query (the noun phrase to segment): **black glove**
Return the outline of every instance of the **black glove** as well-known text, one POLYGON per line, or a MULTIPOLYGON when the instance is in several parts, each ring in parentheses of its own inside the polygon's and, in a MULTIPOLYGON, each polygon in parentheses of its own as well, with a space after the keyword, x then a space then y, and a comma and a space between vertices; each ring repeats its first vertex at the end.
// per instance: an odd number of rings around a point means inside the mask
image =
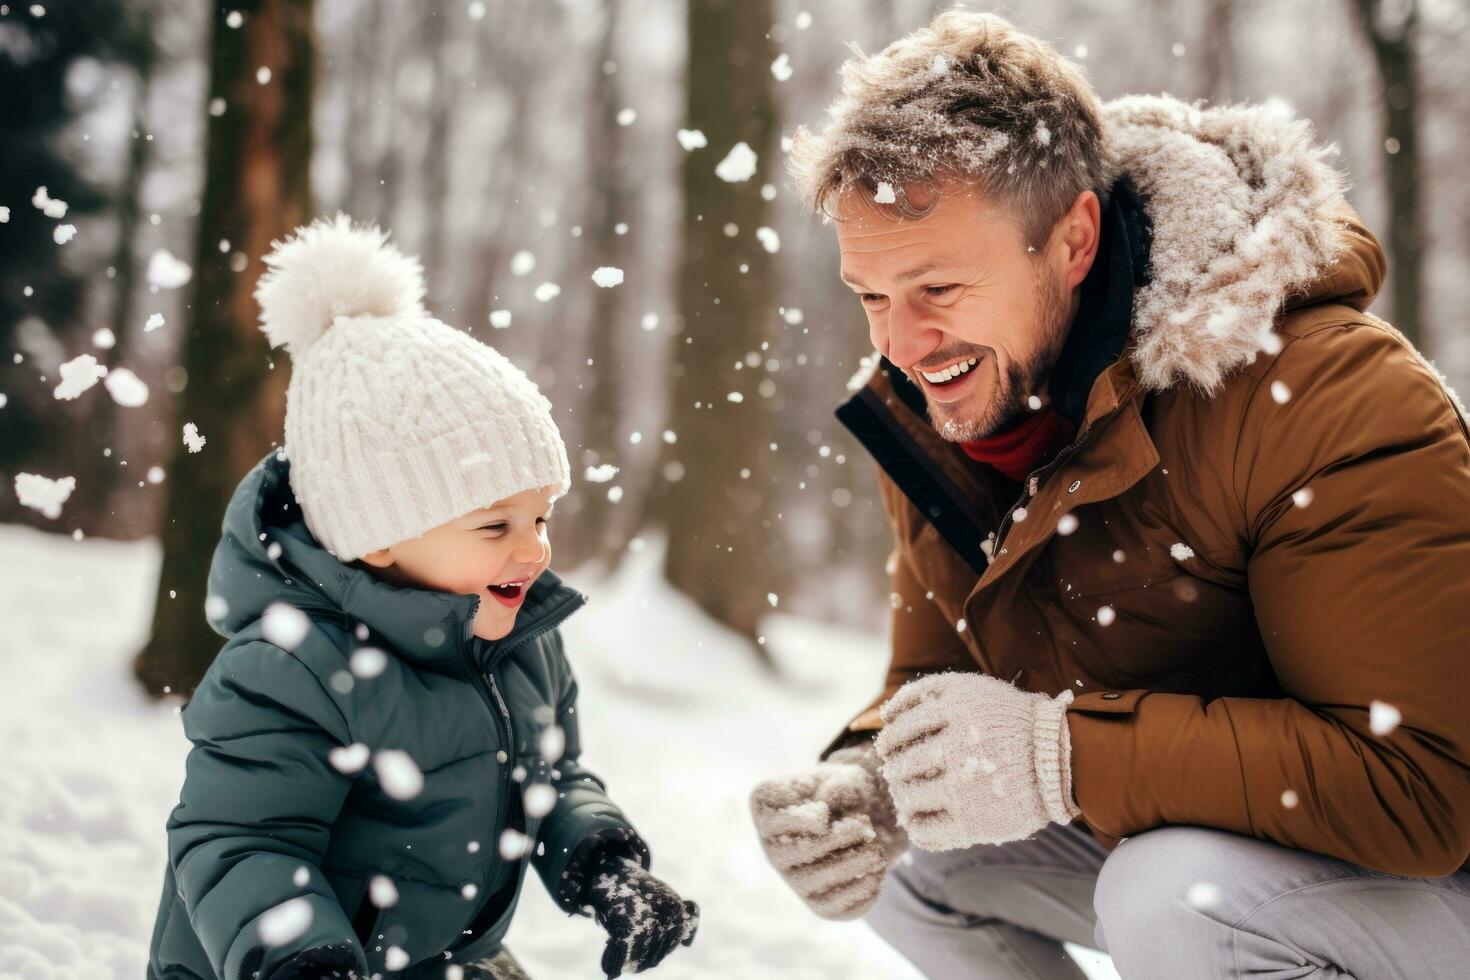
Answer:
POLYGON ((620 977, 625 967, 635 973, 653 969, 678 945, 689 946, 693 943, 699 920, 698 906, 694 902, 683 900, 673 889, 615 848, 607 848, 594 860, 580 903, 592 909, 595 920, 610 936, 602 958, 602 969, 608 978, 620 977))
POLYGON ((360 975, 356 972, 358 957, 348 944, 316 947, 304 950, 288 961, 280 965, 270 976, 270 980, 337 980, 357 979, 360 975))

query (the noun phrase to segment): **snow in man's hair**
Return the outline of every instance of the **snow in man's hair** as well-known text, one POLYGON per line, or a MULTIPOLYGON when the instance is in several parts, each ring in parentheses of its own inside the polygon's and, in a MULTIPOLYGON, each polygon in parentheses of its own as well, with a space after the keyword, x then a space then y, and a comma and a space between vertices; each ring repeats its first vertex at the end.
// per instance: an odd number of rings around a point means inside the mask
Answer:
POLYGON ((953 9, 871 57, 858 52, 841 67, 842 89, 828 110, 829 122, 817 132, 801 126, 794 136, 789 166, 800 194, 813 208, 830 215, 833 202, 845 192, 858 189, 892 213, 913 218, 925 213, 904 196, 905 184, 935 190, 952 181, 974 187, 1013 208, 1031 245, 1039 245, 1081 192, 1093 189, 1105 204, 1115 167, 1105 143, 1099 103, 1080 67, 1060 55, 1052 46, 1020 31, 998 16, 953 9))

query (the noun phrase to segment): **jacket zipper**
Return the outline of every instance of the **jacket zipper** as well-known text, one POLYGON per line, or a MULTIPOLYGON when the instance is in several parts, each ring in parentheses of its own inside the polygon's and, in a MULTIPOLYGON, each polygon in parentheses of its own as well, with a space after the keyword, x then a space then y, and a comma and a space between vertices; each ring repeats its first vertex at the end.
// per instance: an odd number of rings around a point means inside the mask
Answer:
MULTIPOLYGON (((512 719, 507 705, 494 678, 494 666, 503 660, 510 652, 556 628, 566 617, 552 615, 498 651, 485 671, 481 671, 468 649, 468 640, 472 637, 473 622, 479 601, 477 596, 476 604, 467 618, 465 631, 467 635, 461 639, 460 650, 474 682, 492 715, 498 714, 503 726, 507 759, 502 765, 501 791, 498 797, 495 827, 502 832, 509 805, 516 748, 512 719)), ((501 872, 485 888, 486 897, 497 896, 506 879, 506 874, 501 872)), ((501 867, 508 873, 515 866, 502 858, 501 867)), ((494 842, 498 854, 499 839, 494 842)))
POLYGON ((991 550, 991 563, 1001 558, 1003 541, 1014 523, 1013 516, 1016 509, 1022 506, 1036 494, 1032 489, 1033 480, 1038 488, 1041 479, 1046 475, 1056 470, 1079 449, 1090 433, 1095 432, 1102 423, 1117 414, 1118 408, 1106 415, 1099 418, 1083 432, 1073 444, 1065 449, 1051 461, 1028 474, 1022 484, 1021 496, 1007 511, 998 528, 991 550))

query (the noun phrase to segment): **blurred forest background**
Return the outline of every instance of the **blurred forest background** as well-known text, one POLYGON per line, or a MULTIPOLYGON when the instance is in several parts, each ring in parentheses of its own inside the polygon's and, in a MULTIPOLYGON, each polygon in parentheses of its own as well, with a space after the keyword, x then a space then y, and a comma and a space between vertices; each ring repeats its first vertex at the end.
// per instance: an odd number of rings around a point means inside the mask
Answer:
MULTIPOLYGON (((339 210, 381 224, 426 265, 431 312, 499 348, 529 372, 554 403, 578 481, 553 523, 557 567, 603 566, 666 539, 666 577, 762 652, 761 617, 772 608, 879 629, 887 614, 883 560, 890 543, 868 465, 831 417, 868 346, 862 309, 838 280, 835 237, 794 200, 783 169, 783 134, 820 120, 851 42, 872 52, 949 5, 920 0, 268 0, 208 5, 168 0, 54 0, 0 5, 0 520, 77 536, 160 537, 165 548, 152 637, 137 666, 150 691, 188 690, 219 646, 202 617, 207 566, 229 491, 280 436, 289 361, 272 356, 257 329, 252 291, 269 243, 315 215, 339 210), (14 485, 18 473, 75 479, 75 489, 56 517, 20 504, 14 485), (61 364, 107 378, 74 398, 57 397, 61 364), (622 285, 599 289, 591 273, 604 265, 624 270, 622 285), (756 158, 749 179, 727 180, 740 161, 742 141, 756 158), (193 452, 185 425, 206 442, 193 452)), ((1102 97, 1156 91, 1213 101, 1282 99, 1340 146, 1355 205, 1391 252, 1389 287, 1375 310, 1408 332, 1460 389, 1470 381, 1470 278, 1470 182, 1470 12, 1461 0, 1038 0, 995 8, 1084 65, 1102 97)))

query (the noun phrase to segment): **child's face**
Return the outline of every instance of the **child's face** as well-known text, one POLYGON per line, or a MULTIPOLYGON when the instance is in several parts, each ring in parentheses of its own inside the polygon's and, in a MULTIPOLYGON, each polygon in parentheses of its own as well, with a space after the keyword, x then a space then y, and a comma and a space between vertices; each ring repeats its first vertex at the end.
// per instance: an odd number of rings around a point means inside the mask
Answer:
POLYGON ((510 632, 530 585, 549 565, 551 552, 546 525, 551 511, 555 488, 547 487, 520 493, 431 529, 420 537, 365 555, 362 560, 392 581, 424 589, 478 596, 482 599, 474 620, 473 635, 488 640, 500 639, 510 632))

